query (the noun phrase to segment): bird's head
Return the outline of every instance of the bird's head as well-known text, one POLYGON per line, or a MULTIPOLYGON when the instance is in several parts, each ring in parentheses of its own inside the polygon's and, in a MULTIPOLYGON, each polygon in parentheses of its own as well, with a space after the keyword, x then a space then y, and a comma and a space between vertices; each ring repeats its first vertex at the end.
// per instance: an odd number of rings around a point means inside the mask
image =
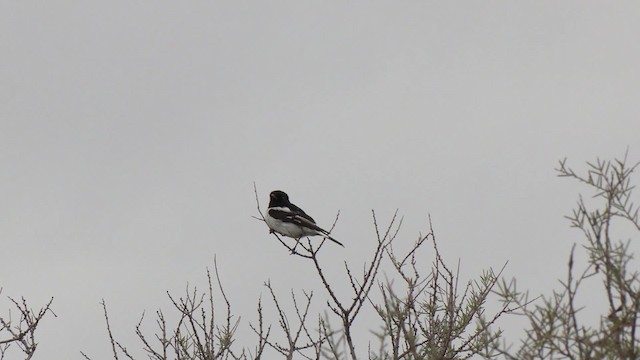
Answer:
POLYGON ((289 199, 288 195, 284 192, 279 190, 275 190, 270 193, 270 207, 274 206, 278 206, 285 205, 289 204, 289 199))

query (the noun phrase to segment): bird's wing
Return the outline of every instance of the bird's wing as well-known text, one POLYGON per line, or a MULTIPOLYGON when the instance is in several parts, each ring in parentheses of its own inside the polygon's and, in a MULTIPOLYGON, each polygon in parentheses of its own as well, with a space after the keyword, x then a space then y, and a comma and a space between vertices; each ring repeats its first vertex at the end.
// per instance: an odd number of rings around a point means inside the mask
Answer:
POLYGON ((268 211, 268 215, 272 217, 281 221, 291 223, 307 228, 317 231, 319 235, 321 234, 332 241, 344 247, 344 245, 340 242, 330 236, 328 231, 325 230, 316 225, 312 218, 303 211, 294 205, 290 205, 293 209, 287 207, 269 208, 268 211), (295 211, 296 209, 300 212, 295 211))
POLYGON ((304 212, 301 208, 297 207, 295 204, 289 203, 289 205, 288 206, 291 212, 296 214, 310 221, 315 224, 315 220, 310 216, 304 212))
POLYGON ((291 223, 307 228, 318 231, 323 234, 327 234, 327 231, 323 229, 316 225, 312 218, 302 211, 302 213, 298 213, 297 211, 290 211, 285 208, 270 208, 268 211, 269 215, 274 218, 282 221, 291 223))

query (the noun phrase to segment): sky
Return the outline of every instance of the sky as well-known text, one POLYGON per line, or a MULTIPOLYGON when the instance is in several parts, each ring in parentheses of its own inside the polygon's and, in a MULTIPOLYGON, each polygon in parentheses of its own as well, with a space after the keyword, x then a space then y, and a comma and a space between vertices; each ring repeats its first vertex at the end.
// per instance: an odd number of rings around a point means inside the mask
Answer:
POLYGON ((36 359, 80 359, 80 350, 97 359, 111 358, 100 301, 106 300, 115 336, 135 353, 140 347, 133 330, 143 311, 170 310, 166 292, 182 296, 186 285, 204 287, 215 255, 220 276, 235 313, 240 316, 239 341, 254 346, 247 323, 254 321, 257 299, 267 294, 263 284, 268 280, 285 299, 291 290, 323 290, 310 262, 289 255, 256 217, 254 182, 264 210, 270 190, 284 190, 322 226, 330 226, 339 209, 341 217, 332 235, 346 245, 344 249, 327 243, 320 258, 334 281, 343 280, 343 260, 359 269, 370 256, 375 243, 371 209, 386 223, 397 208, 404 219, 397 243, 406 247, 427 231, 430 215, 442 255, 451 263, 461 262, 461 273, 472 278, 488 267, 499 268, 508 261, 505 274, 536 294, 552 289, 566 269, 568 251, 581 238, 565 219, 584 187, 556 175, 558 160, 565 158, 579 170, 585 161, 623 156, 628 148, 630 160, 640 161, 640 21, 640 6, 637 2, 555 1, 340 2, 332 1, 219 2, 32 1, 0 3, 0 214, 2 315, 11 307, 5 296, 25 297, 35 309, 54 297, 53 308, 58 317, 47 317, 38 330, 36 359))

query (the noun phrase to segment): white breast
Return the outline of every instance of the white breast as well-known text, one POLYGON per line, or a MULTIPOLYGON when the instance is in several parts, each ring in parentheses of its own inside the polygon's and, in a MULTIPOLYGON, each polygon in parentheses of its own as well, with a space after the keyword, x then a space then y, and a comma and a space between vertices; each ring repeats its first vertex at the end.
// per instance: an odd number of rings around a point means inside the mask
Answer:
POLYGON ((299 238, 306 235, 303 228, 295 224, 284 222, 278 219, 276 219, 270 216, 267 209, 264 217, 267 224, 269 228, 278 233, 285 236, 295 238, 299 238))

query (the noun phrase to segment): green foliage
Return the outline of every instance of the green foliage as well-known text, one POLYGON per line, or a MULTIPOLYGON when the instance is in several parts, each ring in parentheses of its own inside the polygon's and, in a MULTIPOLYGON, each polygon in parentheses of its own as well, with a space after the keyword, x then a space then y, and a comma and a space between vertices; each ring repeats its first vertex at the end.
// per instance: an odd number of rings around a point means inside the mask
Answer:
POLYGON ((507 304, 488 321, 483 316, 486 301, 499 278, 502 270, 497 274, 491 269, 484 272, 478 280, 469 282, 461 289, 459 285, 459 263, 455 271, 451 270, 441 258, 432 231, 428 236, 419 240, 411 254, 403 258, 396 257, 391 247, 388 254, 403 285, 402 293, 398 292, 390 282, 380 283, 381 300, 373 305, 382 321, 381 330, 375 333, 379 340, 380 346, 377 352, 368 354, 371 359, 467 359, 476 354, 486 354, 485 349, 496 339, 500 338, 500 332, 492 330, 490 326, 501 316, 510 311, 507 304), (414 252, 431 236, 436 257, 431 267, 431 271, 424 276, 419 269, 414 252))
POLYGON ((521 305, 520 314, 526 316, 529 323, 520 347, 514 350, 496 341, 493 345, 508 359, 637 359, 640 355, 637 324, 640 307, 640 274, 631 268, 632 253, 630 249, 631 241, 618 239, 616 230, 628 227, 636 234, 640 229, 638 210, 632 201, 631 175, 638 165, 628 166, 626 158, 622 160, 604 161, 599 160, 588 164, 587 173, 580 175, 566 165, 566 161, 561 161, 558 170, 560 176, 570 178, 586 184, 593 194, 593 201, 586 202, 581 196, 569 220, 572 227, 581 230, 586 242, 581 245, 587 255, 587 264, 578 264, 575 260, 575 244, 569 256, 567 276, 561 282, 561 288, 529 305, 528 293, 521 293, 516 288, 515 281, 501 283, 498 292, 503 301, 521 305), (606 296, 607 308, 601 315, 597 326, 590 325, 581 316, 587 312, 596 313, 600 310, 593 307, 578 307, 579 299, 602 295, 606 296), (602 283, 602 291, 597 294, 582 292, 587 282, 602 283))

